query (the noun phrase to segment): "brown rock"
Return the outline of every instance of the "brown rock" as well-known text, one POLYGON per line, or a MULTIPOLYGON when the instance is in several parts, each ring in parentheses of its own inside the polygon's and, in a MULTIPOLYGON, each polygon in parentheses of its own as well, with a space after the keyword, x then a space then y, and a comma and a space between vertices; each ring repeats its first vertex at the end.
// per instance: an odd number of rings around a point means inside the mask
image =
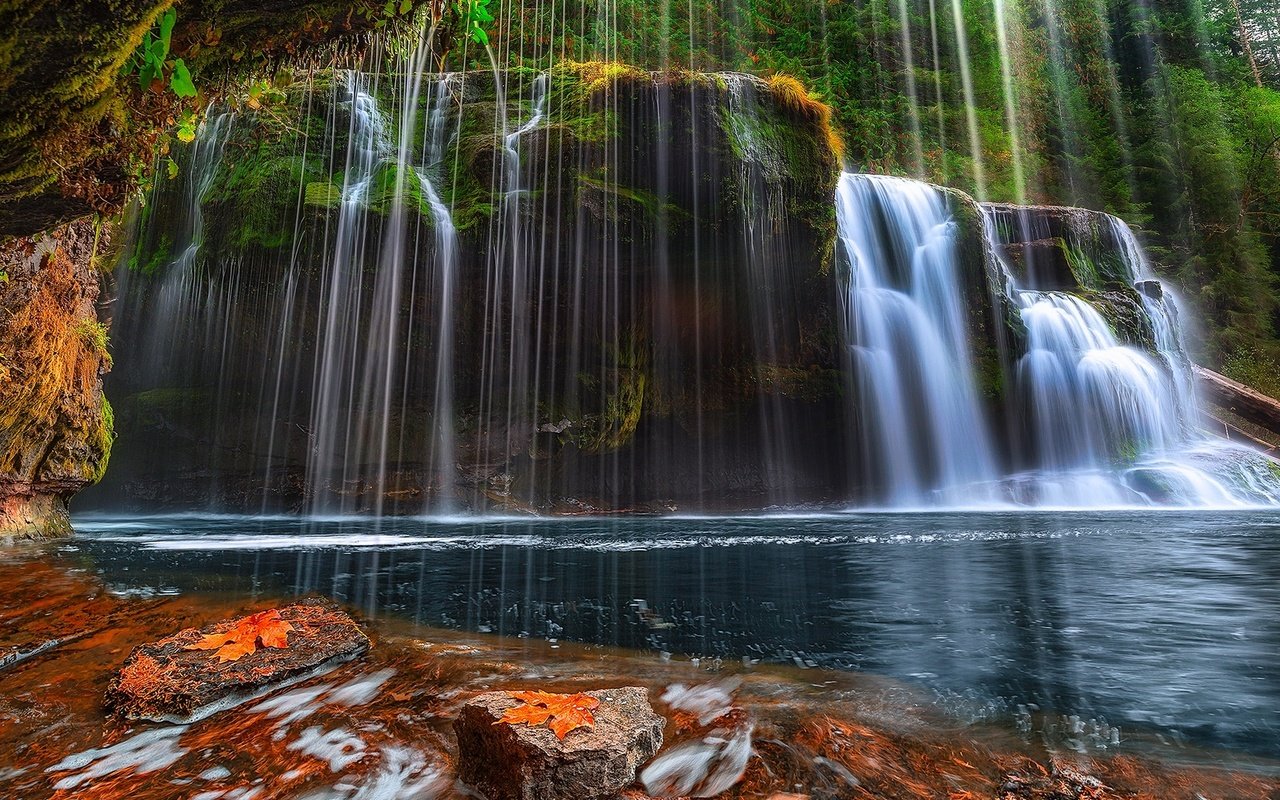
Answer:
POLYGON ((506 710, 519 704, 506 692, 490 692, 478 696, 464 705, 454 727, 459 746, 459 774, 463 781, 480 789, 492 800, 586 800, 614 795, 634 781, 637 769, 661 748, 664 719, 654 712, 643 687, 628 687, 586 692, 601 701, 594 711, 595 725, 571 731, 562 741, 545 726, 496 724, 506 710))
POLYGON ((113 415, 103 395, 101 376, 111 367, 106 328, 99 324, 95 306, 99 293, 99 277, 93 258, 95 245, 106 246, 107 235, 97 236, 91 221, 80 221, 38 238, 14 240, 0 245, 0 542, 7 538, 41 538, 71 534, 66 501, 78 491, 102 478, 113 442, 113 415))
POLYGON ((352 659, 368 651, 370 642, 347 614, 320 603, 302 603, 280 608, 280 618, 293 626, 284 648, 261 647, 234 661, 220 661, 216 651, 188 649, 205 635, 226 632, 240 620, 226 620, 201 629, 189 628, 158 641, 136 647, 108 686, 105 701, 108 708, 130 719, 181 722, 204 716, 224 704, 231 704, 267 686, 307 674, 320 666, 352 659))

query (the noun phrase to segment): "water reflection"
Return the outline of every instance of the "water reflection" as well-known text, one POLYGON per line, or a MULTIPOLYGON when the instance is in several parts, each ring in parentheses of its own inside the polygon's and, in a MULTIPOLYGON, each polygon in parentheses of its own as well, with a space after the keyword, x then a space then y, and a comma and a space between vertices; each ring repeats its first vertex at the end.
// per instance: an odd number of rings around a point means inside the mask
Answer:
POLYGON ((1268 513, 1112 513, 1104 514, 896 514, 785 518, 472 521, 186 517, 79 520, 81 538, 66 547, 68 558, 88 558, 106 581, 119 591, 207 591, 245 594, 322 593, 376 614, 398 615, 428 625, 526 637, 578 640, 704 659, 753 659, 876 672, 932 687, 951 710, 974 717, 1006 717, 1028 707, 1106 720, 1125 729, 1153 729, 1168 737, 1280 756, 1280 672, 1274 656, 1280 649, 1280 524, 1268 513))

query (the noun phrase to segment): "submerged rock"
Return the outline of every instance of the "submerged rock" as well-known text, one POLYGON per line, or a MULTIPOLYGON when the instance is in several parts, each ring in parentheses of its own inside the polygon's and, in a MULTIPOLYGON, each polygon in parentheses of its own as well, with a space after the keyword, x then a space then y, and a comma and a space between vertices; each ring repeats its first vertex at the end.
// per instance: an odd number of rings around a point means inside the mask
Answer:
POLYGON ((736 729, 716 729, 701 739, 685 743, 670 750, 647 767, 640 777, 647 791, 652 795, 660 797, 689 796, 701 798, 715 796, 730 789, 742 779, 752 752, 753 727, 749 725, 736 729))
POLYGON ((217 650, 193 648, 207 636, 228 633, 249 617, 223 621, 200 629, 188 628, 156 642, 135 647, 108 687, 104 701, 109 709, 130 719, 179 722, 197 719, 268 686, 306 675, 322 666, 352 659, 368 651, 371 643, 349 615, 319 603, 302 603, 279 609, 279 620, 289 624, 284 647, 264 645, 234 660, 220 660, 217 650))
POLYGON ((586 692, 599 701, 591 728, 578 728, 560 739, 546 726, 531 727, 523 724, 497 724, 507 710, 520 704, 507 692, 488 692, 465 703, 454 725, 459 747, 459 777, 482 791, 492 800, 587 800, 614 795, 635 780, 637 768, 651 758, 662 745, 664 720, 651 707, 645 689, 638 686, 586 692))

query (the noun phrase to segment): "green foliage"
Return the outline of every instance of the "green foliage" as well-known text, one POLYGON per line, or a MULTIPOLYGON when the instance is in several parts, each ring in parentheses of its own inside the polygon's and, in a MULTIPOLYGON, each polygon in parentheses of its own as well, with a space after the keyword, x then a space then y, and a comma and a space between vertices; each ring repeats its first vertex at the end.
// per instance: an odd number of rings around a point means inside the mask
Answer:
POLYGON ((1241 347, 1231 353, 1224 359, 1222 367, 1223 374, 1236 381, 1254 388, 1272 397, 1280 397, 1280 363, 1274 354, 1268 355, 1255 347, 1241 347))
POLYGON ((397 18, 406 16, 413 10, 413 0, 388 0, 380 6, 375 3, 363 3, 355 5, 354 10, 376 29, 380 29, 386 26, 388 22, 397 18))
POLYGON ((169 88, 180 98, 196 97, 197 92, 188 69, 183 59, 179 58, 175 60, 169 88))
POLYGON ((455 0, 454 7, 459 18, 464 35, 473 42, 483 47, 487 47, 489 43, 489 35, 484 28, 495 20, 489 9, 490 0, 455 0))
POLYGON ((185 109, 179 119, 176 135, 179 141, 186 143, 194 141, 198 127, 198 118, 195 112, 190 109, 185 109))
POLYGON ((125 67, 136 73, 141 88, 145 91, 158 81, 163 82, 168 74, 168 87, 178 98, 192 98, 198 95, 188 67, 182 57, 169 61, 172 34, 177 18, 176 9, 170 8, 160 15, 152 29, 144 34, 143 40, 125 67))
POLYGON ((251 83, 245 97, 245 103, 250 109, 257 110, 283 103, 287 101, 287 93, 280 88, 274 83, 265 79, 260 79, 251 83))
POLYGON ((147 89, 152 82, 163 78, 165 71, 165 62, 170 50, 172 30, 176 21, 176 9, 169 8, 156 21, 156 32, 148 31, 134 57, 134 66, 142 89, 147 89))

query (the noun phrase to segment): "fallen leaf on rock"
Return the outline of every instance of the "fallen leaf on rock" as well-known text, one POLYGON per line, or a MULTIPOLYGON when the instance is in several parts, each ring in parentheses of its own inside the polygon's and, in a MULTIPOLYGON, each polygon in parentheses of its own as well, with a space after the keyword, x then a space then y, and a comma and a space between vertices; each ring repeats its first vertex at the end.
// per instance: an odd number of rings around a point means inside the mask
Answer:
POLYGON ((255 651, 258 646, 282 649, 287 647, 287 634, 295 629, 292 623, 282 620, 279 610, 273 609, 244 617, 225 632, 205 635, 197 642, 184 648, 190 650, 216 650, 220 662, 235 661, 255 651))
POLYGON ((495 724, 505 723, 513 725, 522 723, 531 726, 538 726, 544 723, 562 740, 573 730, 594 725, 594 717, 590 711, 599 706, 599 700, 586 694, 560 694, 537 691, 507 692, 513 698, 524 703, 505 711, 502 717, 495 724))

